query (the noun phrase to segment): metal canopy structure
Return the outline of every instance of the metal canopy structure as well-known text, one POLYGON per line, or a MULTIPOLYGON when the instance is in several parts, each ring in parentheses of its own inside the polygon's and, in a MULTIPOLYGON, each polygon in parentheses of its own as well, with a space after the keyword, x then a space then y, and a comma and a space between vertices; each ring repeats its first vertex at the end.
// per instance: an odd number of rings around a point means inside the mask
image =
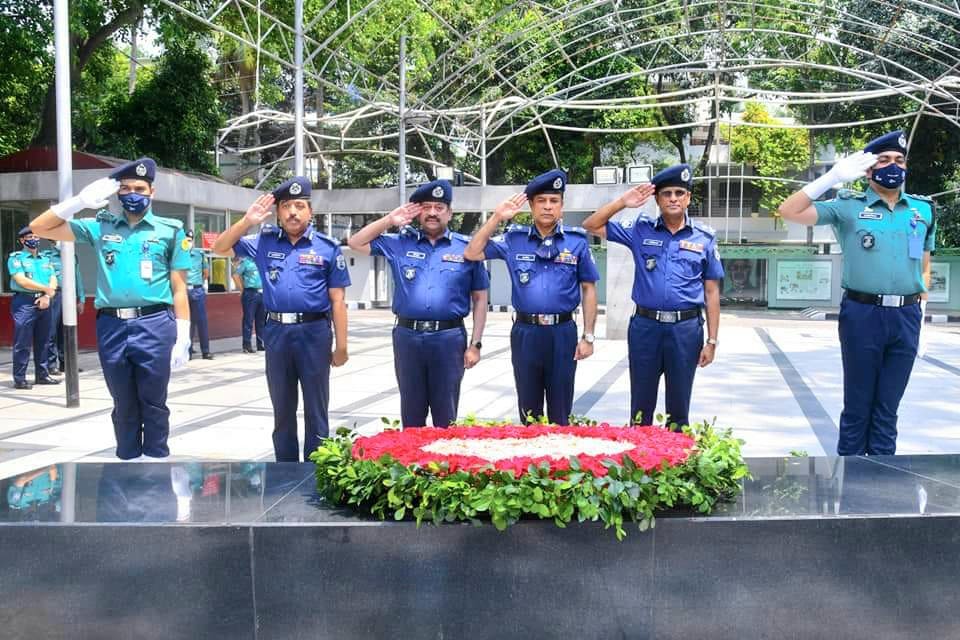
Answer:
POLYGON ((341 154, 400 155, 423 171, 446 162, 434 152, 438 145, 454 146, 464 159, 466 181, 485 183, 486 159, 519 136, 542 136, 556 166, 561 164, 552 138, 562 131, 604 134, 687 131, 733 121, 730 113, 748 99, 778 106, 795 117, 768 124, 739 122, 735 125, 835 129, 890 122, 914 132, 922 118, 942 118, 960 127, 960 5, 957 0, 668 0, 664 2, 621 0, 485 0, 476 6, 444 0, 227 0, 215 2, 162 0, 164 4, 198 20, 254 57, 255 91, 250 111, 231 119, 221 133, 217 153, 258 154, 269 150, 275 157, 258 176, 263 182, 272 168, 314 156, 324 165, 341 154), (265 107, 260 97, 267 82, 288 94, 300 74, 318 98, 312 110, 296 98, 290 111, 265 107), (854 121, 836 120, 832 106, 858 104, 863 117, 854 121), (245 131, 267 127, 274 133, 251 144, 245 131), (418 141, 421 154, 405 154, 401 139, 418 141), (607 113, 617 117, 577 117, 607 113), (404 41, 407 56, 398 55, 404 41))

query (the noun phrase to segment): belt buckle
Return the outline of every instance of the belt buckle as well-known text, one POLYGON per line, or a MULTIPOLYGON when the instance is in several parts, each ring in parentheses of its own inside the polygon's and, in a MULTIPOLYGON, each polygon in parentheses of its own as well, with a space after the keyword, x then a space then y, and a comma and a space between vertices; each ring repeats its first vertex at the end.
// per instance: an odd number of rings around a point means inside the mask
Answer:
POLYGON ((657 320, 662 323, 674 323, 678 322, 679 316, 679 311, 663 311, 657 310, 657 320))
POLYGON ((280 324, 291 324, 298 323, 300 314, 291 312, 282 312, 278 313, 280 324))
POLYGON ((903 306, 903 296, 897 295, 892 295, 882 294, 880 297, 880 305, 886 307, 899 307, 903 306))
POLYGON ((536 314, 537 324, 547 326, 555 324, 555 314, 536 314))
POLYGON ((139 308, 117 308, 117 318, 125 320, 134 319, 139 317, 139 308))

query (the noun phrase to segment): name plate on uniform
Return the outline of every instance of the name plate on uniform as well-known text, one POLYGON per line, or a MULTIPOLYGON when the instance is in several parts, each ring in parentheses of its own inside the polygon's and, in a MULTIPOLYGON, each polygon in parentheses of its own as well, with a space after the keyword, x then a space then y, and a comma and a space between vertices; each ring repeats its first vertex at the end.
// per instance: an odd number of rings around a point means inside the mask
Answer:
POLYGON ((518 261, 524 261, 535 262, 537 257, 533 254, 516 254, 514 258, 518 261))
POLYGON ((266 253, 268 258, 279 259, 283 259, 286 257, 285 253, 275 252, 270 252, 266 253))
POLYGON ((880 212, 876 212, 865 210, 859 213, 859 218, 862 219, 883 220, 883 214, 880 212))
POLYGON ((406 257, 418 259, 422 260, 425 259, 426 255, 425 253, 413 251, 406 251, 406 257))
POLYGON ((112 234, 102 235, 102 240, 105 242, 123 242, 123 237, 120 235, 112 234))
POLYGON ((445 262, 464 263, 465 261, 463 254, 444 254, 441 259, 445 262))
POLYGON ((663 246, 663 240, 654 239, 648 238, 644 238, 641 245, 648 246, 663 246))
POLYGON ((300 254, 298 257, 298 264, 305 264, 319 266, 323 266, 323 257, 319 255, 313 254, 300 254))
POLYGON ((704 247, 703 243, 699 243, 682 240, 679 243, 680 250, 681 249, 687 250, 699 253, 703 253, 704 247))

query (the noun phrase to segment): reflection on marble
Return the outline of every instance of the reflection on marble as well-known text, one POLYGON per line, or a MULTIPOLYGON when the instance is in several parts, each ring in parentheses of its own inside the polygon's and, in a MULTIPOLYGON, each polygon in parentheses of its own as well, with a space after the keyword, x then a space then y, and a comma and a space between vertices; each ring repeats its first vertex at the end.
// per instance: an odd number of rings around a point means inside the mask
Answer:
MULTIPOLYGON (((355 523, 369 525, 372 518, 324 502, 315 494, 314 465, 307 463, 264 463, 182 462, 174 463, 87 463, 54 465, 0 481, 0 523, 161 523, 212 524, 355 523)), ((929 514, 960 514, 960 455, 941 456, 756 458, 748 460, 752 476, 734 502, 722 504, 707 518, 786 518, 929 514)), ((666 519, 696 515, 685 510, 662 514, 666 519)))

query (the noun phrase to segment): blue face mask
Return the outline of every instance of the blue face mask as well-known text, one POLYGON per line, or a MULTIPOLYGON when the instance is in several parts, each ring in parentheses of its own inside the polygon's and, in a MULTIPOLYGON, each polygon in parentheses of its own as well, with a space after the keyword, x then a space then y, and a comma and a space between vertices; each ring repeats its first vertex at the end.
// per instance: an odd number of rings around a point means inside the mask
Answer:
POLYGON ((151 197, 136 193, 121 194, 118 197, 124 209, 130 213, 139 214, 143 212, 149 208, 151 201, 151 197))
POLYGON ((904 183, 906 175, 906 170, 892 161, 891 163, 879 169, 874 169, 872 175, 871 179, 879 185, 886 188, 891 189, 898 187, 904 183))
POLYGON ((38 239, 28 239, 24 241, 24 246, 31 250, 39 248, 40 240, 38 239))

